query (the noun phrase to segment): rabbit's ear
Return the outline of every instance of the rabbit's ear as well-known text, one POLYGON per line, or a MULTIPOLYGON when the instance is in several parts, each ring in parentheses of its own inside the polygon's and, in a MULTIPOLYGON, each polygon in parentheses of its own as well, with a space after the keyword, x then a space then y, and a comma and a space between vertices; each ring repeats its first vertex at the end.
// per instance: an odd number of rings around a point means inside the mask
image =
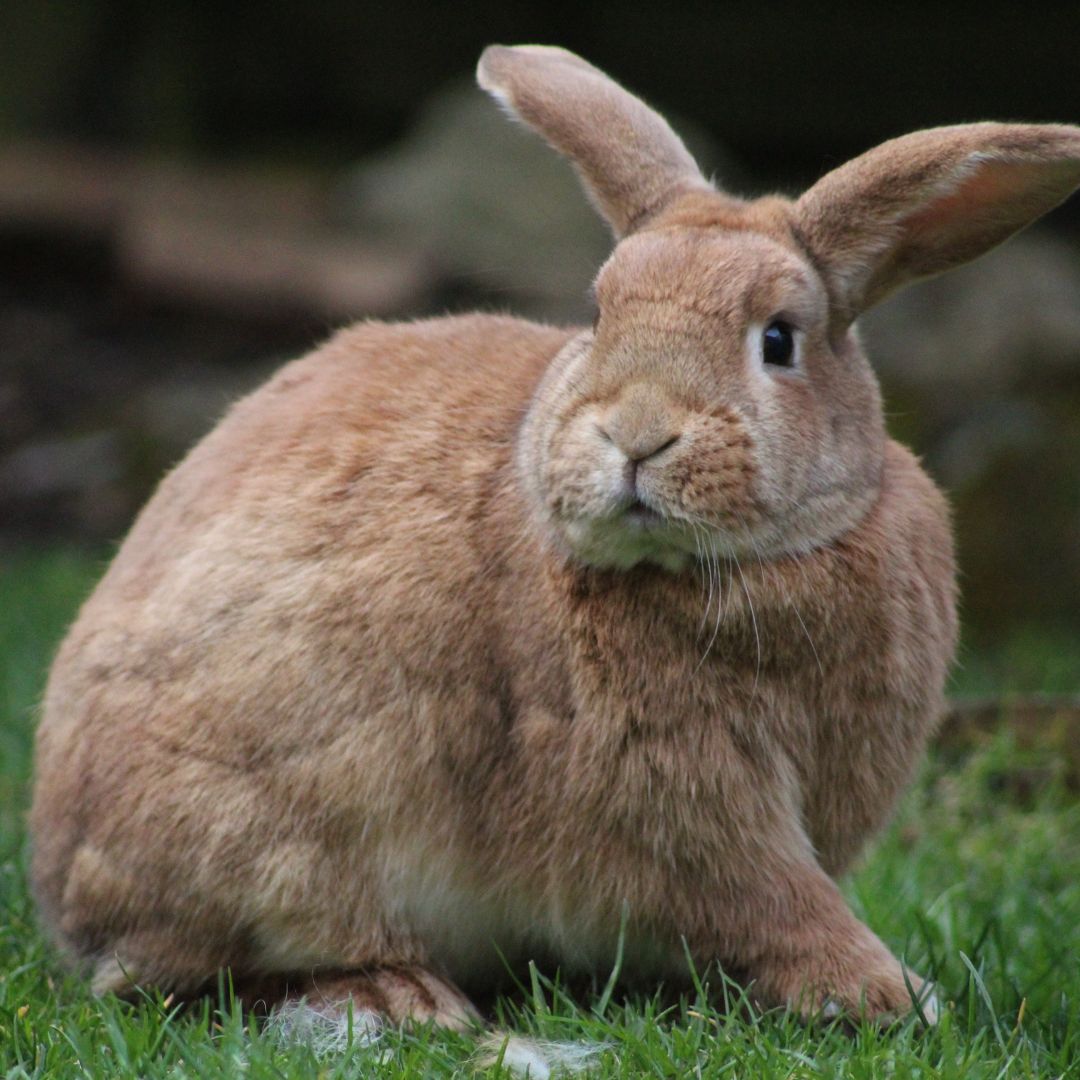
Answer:
POLYGON ((625 235, 688 190, 712 190, 691 156, 664 119, 593 66, 572 53, 558 47, 529 45, 512 47, 490 46, 482 54, 477 71, 477 82, 513 114, 532 127, 575 165, 587 190, 618 237, 625 235))
POLYGON ((1080 128, 1066 125, 1031 125, 980 123, 920 131, 885 143, 826 175, 796 202, 796 228, 824 272, 842 318, 848 321, 898 288, 914 280, 944 271, 982 254, 1057 205, 1080 184, 1080 128))

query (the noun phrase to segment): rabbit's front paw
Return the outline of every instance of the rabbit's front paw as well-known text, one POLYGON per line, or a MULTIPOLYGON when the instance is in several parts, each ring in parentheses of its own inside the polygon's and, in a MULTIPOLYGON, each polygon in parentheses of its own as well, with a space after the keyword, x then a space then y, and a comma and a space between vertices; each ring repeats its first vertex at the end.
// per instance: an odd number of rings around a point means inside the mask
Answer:
POLYGON ((937 1022, 939 1008, 933 985, 900 964, 877 939, 867 932, 869 940, 845 947, 824 933, 821 948, 814 957, 802 956, 788 964, 776 965, 757 981, 763 997, 786 1005, 807 1019, 843 1016, 855 1020, 866 1018, 886 1025, 916 1010, 929 1025, 937 1022))

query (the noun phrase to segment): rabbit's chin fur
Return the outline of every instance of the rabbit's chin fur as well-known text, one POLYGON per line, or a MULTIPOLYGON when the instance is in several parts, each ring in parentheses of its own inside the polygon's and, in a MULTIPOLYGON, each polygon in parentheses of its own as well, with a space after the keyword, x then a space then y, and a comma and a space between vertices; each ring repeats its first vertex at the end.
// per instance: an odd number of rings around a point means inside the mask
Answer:
POLYGON ((583 518, 551 522, 552 526, 563 536, 570 551, 584 563, 600 568, 627 570, 641 563, 652 564, 673 572, 686 569, 699 558, 705 559, 699 530, 697 537, 692 528, 664 518, 661 512, 628 507, 601 518, 583 518))
POLYGON ((911 454, 886 437, 879 390, 851 325, 860 312, 906 282, 973 258, 1060 201, 1080 182, 1080 129, 982 123, 917 133, 885 144, 825 176, 798 200, 740 201, 712 189, 666 121, 582 59, 555 47, 489 48, 478 70, 480 83, 572 160, 620 240, 594 283, 599 318, 590 332, 477 315, 349 328, 239 404, 158 488, 59 650, 47 687, 37 743, 32 877, 44 922, 69 956, 96 972, 96 990, 124 990, 132 978, 182 993, 200 990, 225 966, 238 978, 282 977, 286 1003, 321 993, 329 1011, 467 1028, 478 1018, 463 990, 491 991, 503 965, 536 961, 603 980, 619 955, 629 981, 687 985, 686 955, 699 971, 719 963, 765 1005, 892 1018, 929 991, 850 910, 834 880, 889 815, 938 717, 956 638, 955 577, 947 506, 911 454))
POLYGON ((560 539, 570 557, 599 569, 628 570, 640 564, 653 565, 673 573, 705 571, 719 560, 760 559, 803 556, 849 532, 872 505, 877 489, 856 494, 849 492, 826 493, 808 501, 800 513, 778 514, 774 520, 752 529, 740 520, 720 524, 709 521, 691 521, 675 517, 660 501, 625 503, 604 516, 560 519, 551 515, 544 524, 560 539))

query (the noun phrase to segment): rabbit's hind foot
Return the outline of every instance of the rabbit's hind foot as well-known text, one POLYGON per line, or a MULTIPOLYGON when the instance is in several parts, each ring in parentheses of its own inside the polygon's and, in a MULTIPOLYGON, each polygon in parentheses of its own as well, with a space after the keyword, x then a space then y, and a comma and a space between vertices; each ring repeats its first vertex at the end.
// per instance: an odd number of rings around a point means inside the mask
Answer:
POLYGON ((302 979, 291 980, 284 997, 274 1011, 279 1018, 297 1014, 298 1007, 318 1018, 320 1026, 328 1022, 339 1025, 346 1031, 351 1019, 354 1031, 373 1031, 383 1024, 407 1026, 430 1024, 459 1031, 477 1028, 482 1023, 477 1010, 459 989, 447 980, 420 966, 408 965, 388 965, 353 971, 316 971, 302 979))

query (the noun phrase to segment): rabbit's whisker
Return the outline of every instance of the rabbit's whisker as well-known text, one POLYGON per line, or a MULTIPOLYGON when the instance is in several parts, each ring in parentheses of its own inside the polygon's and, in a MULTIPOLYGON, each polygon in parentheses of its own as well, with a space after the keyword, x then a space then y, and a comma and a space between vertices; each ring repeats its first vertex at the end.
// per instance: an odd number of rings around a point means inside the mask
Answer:
POLYGON ((754 635, 756 652, 756 663, 755 676, 750 699, 751 704, 755 699, 760 679, 762 659, 761 641, 757 618, 750 590, 738 556, 733 553, 732 557, 734 560, 748 605, 754 635))
POLYGON ((702 630, 706 624, 711 607, 714 581, 717 600, 717 611, 712 633, 703 653, 694 670, 694 675, 698 672, 708 656, 718 636, 724 610, 722 582, 719 564, 719 556, 711 542, 706 525, 695 519, 688 519, 695 531, 700 527, 704 534, 704 563, 708 570, 710 586, 709 595, 702 621, 702 630))
POLYGON ((705 587, 707 582, 707 594, 698 633, 699 639, 704 632, 711 608, 714 589, 714 568, 709 558, 708 535, 696 523, 691 522, 702 575, 702 592, 705 593, 705 587))
MULTIPOLYGON (((824 677, 824 670, 816 647, 796 602, 793 592, 788 590, 785 595, 792 609, 809 644, 820 674, 824 677)), ((767 573, 771 573, 773 569, 761 556, 760 550, 748 526, 743 521, 743 527, 751 547, 756 557, 763 576, 767 573)), ((796 500, 790 500, 793 504, 796 500)))

